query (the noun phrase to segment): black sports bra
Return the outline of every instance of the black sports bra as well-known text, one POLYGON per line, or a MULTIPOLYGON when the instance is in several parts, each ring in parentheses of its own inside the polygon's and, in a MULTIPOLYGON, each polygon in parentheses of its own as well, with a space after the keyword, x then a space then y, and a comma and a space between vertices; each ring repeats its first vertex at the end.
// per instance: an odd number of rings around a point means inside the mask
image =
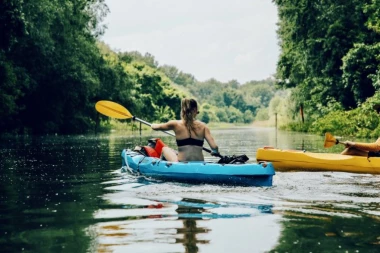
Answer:
POLYGON ((190 137, 190 138, 183 139, 181 140, 177 140, 176 138, 177 145, 178 147, 188 145, 198 146, 202 147, 204 143, 204 140, 195 139, 190 137))

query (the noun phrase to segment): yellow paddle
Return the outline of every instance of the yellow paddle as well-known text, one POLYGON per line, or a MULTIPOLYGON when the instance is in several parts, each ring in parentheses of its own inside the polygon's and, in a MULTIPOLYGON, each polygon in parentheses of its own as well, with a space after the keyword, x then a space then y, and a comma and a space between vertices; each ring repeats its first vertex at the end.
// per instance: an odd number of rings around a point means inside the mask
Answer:
POLYGON ((133 118, 132 114, 123 106, 114 102, 110 101, 103 100, 98 102, 95 105, 96 110, 100 113, 109 117, 120 119, 128 119, 133 118))
POLYGON ((324 147, 327 148, 328 148, 340 143, 341 144, 346 145, 346 142, 342 142, 335 138, 331 133, 327 132, 325 134, 324 147))
MULTIPOLYGON (((111 101, 103 100, 102 101, 98 101, 95 105, 96 110, 100 113, 106 116, 119 119, 132 119, 140 122, 146 125, 151 126, 151 123, 145 121, 138 118, 134 116, 123 106, 117 103, 111 101)), ((175 136, 172 132, 162 131, 172 136, 175 136)))

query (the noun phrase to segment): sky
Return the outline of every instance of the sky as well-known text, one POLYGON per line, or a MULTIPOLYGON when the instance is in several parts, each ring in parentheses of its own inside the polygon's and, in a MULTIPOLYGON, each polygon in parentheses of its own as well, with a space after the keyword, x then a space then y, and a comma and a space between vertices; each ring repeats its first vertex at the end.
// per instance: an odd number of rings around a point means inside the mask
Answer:
POLYGON ((269 0, 114 0, 105 0, 110 10, 103 23, 108 27, 101 39, 115 51, 138 51, 144 55, 147 52, 153 55, 160 65, 171 65, 185 73, 191 74, 199 81, 203 81, 213 78, 224 83, 234 79, 242 84, 249 81, 266 79, 275 73, 277 60, 280 52, 276 33, 277 27, 277 7, 269 0))

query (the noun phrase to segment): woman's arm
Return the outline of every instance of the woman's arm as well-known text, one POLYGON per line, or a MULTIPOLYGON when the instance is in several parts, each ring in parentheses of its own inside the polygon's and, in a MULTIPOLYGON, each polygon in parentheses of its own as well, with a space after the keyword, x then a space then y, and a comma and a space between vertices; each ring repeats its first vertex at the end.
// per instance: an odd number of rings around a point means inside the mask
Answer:
POLYGON ((346 147, 353 147, 360 150, 367 151, 371 151, 376 152, 380 151, 380 137, 376 142, 372 143, 364 143, 352 142, 348 141, 346 144, 346 147))
POLYGON ((211 155, 219 154, 218 147, 208 127, 206 125, 205 128, 205 138, 209 145, 210 145, 211 149, 212 150, 211 155))
POLYGON ((174 130, 175 126, 175 122, 177 121, 172 120, 165 123, 153 124, 152 123, 151 128, 154 130, 164 130, 162 131, 170 130, 174 130))

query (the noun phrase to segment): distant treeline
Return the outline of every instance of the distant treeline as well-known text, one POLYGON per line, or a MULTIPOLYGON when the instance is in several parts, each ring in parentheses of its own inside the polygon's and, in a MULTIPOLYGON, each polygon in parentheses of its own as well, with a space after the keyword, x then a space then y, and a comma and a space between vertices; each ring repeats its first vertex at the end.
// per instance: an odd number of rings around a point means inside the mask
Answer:
MULTIPOLYGON (((161 75, 165 80, 169 79, 170 86, 181 96, 192 97, 197 99, 200 105, 200 114, 198 118, 206 123, 211 122, 250 123, 254 120, 260 110, 267 108, 271 99, 276 95, 274 79, 269 78, 265 80, 257 81, 252 81, 242 84, 238 83, 235 79, 226 83, 220 82, 213 78, 202 82, 197 80, 194 76, 188 73, 184 73, 174 66, 166 65, 160 66, 152 54, 147 53, 143 55, 137 51, 116 53, 111 50, 105 45, 103 45, 103 54, 108 56, 114 60, 111 61, 122 61, 126 66, 131 65, 135 66, 138 64, 147 66, 161 75)), ((180 117, 179 112, 180 102, 174 105, 165 104, 160 107, 156 107, 156 115, 151 120, 167 120, 180 117), (172 112, 173 109, 177 109, 172 112)))

